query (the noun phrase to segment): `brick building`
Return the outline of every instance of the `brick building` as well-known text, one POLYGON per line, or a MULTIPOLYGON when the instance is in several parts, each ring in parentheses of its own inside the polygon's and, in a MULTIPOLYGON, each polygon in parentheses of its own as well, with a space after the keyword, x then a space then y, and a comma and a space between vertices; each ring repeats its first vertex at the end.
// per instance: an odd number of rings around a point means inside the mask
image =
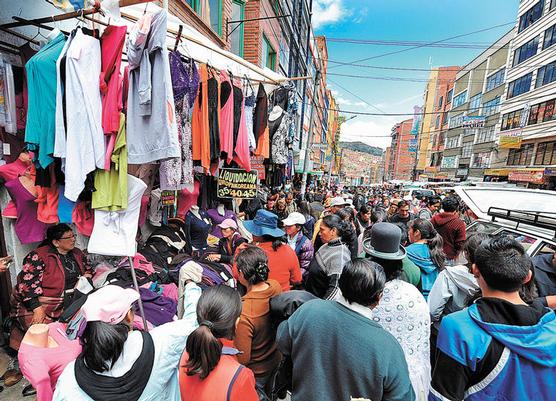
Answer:
POLYGON ((413 119, 408 119, 396 124, 392 129, 391 134, 392 140, 390 148, 390 155, 388 159, 388 165, 387 169, 390 180, 412 180, 414 173, 417 153, 416 150, 410 149, 410 145, 415 136, 412 132, 413 119))

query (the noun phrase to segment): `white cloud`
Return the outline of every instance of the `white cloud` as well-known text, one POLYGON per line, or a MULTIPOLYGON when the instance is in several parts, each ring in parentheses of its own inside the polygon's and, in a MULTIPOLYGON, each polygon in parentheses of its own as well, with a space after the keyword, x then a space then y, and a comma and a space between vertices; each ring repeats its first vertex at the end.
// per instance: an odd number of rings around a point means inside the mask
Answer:
POLYGON ((357 118, 345 122, 341 127, 341 141, 351 142, 360 141, 372 146, 377 146, 384 149, 389 146, 390 146, 391 140, 389 136, 392 128, 397 122, 402 121, 395 117, 376 117, 359 115, 357 118))
POLYGON ((315 29, 319 28, 324 25, 337 22, 346 15, 346 11, 344 7, 343 0, 316 0, 313 4, 313 11, 312 24, 315 29))

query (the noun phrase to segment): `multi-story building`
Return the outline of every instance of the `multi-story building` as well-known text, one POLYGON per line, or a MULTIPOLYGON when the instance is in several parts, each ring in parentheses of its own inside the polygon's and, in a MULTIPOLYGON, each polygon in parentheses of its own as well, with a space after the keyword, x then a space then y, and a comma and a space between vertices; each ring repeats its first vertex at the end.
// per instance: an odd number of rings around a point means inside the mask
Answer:
POLYGON ((446 178, 456 180, 483 180, 485 170, 490 168, 497 156, 496 133, 499 129, 500 104, 505 88, 506 61, 509 53, 509 45, 513 35, 511 30, 468 64, 456 75, 442 160, 440 161, 441 172, 446 174, 446 178))
POLYGON ((430 145, 430 134, 432 130, 433 120, 433 115, 435 104, 437 86, 439 74, 438 69, 433 69, 430 73, 423 97, 423 111, 422 122, 419 127, 418 141, 417 160, 415 170, 416 174, 419 175, 425 171, 425 167, 429 165, 430 159, 430 153, 429 149, 430 145))
POLYGON ((554 189, 556 185, 556 115, 555 111, 556 93, 556 0, 522 0, 519 5, 519 9, 507 67, 507 86, 501 108, 500 134, 498 140, 500 149, 499 154, 500 163, 492 167, 506 167, 488 171, 493 179, 506 180, 531 187, 542 187, 554 189))
POLYGON ((385 182, 391 179, 391 171, 393 170, 393 166, 390 166, 391 154, 391 148, 389 145, 385 150, 383 157, 382 166, 383 164, 383 174, 382 178, 385 182))
POLYGON ((391 135, 392 139, 390 149, 390 155, 388 158, 388 164, 387 171, 390 180, 413 180, 417 151, 416 147, 412 148, 412 144, 416 139, 416 135, 412 132, 413 124, 413 119, 408 119, 397 124, 392 128, 391 135))
MULTIPOLYGON (((446 179, 445 173, 440 173, 440 166, 444 149, 445 134, 448 127, 448 113, 450 109, 454 85, 457 72, 462 68, 458 66, 449 66, 436 68, 437 74, 437 78, 434 87, 434 102, 431 113, 431 121, 428 134, 423 128, 419 135, 428 135, 428 140, 426 164, 424 168, 424 173, 420 178, 429 181, 438 181, 446 179)), ((421 138, 419 142, 421 144, 421 138)))

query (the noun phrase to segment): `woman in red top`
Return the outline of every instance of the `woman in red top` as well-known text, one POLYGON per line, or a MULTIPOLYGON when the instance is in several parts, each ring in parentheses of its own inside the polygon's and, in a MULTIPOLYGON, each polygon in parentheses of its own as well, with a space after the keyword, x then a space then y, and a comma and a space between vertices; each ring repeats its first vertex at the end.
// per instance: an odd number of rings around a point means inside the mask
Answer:
POLYGON ((179 376, 180 393, 182 401, 259 401, 255 386, 255 379, 252 371, 239 363, 235 356, 240 352, 233 348, 233 339, 242 308, 241 300, 237 291, 227 286, 218 286, 210 288, 203 292, 198 302, 197 309, 197 319, 200 325, 188 337, 185 350, 180 361, 179 376))
MULTIPOLYGON (((285 236, 285 232, 277 227, 278 223, 278 216, 264 209, 258 209, 254 220, 245 221, 244 226, 253 236, 253 244, 259 246, 266 254, 268 258, 269 279, 278 281, 283 291, 289 291, 294 286, 300 285, 302 278, 299 261, 295 252, 291 247, 286 244, 282 238, 285 236)), ((237 280, 237 268, 234 273, 237 280)))

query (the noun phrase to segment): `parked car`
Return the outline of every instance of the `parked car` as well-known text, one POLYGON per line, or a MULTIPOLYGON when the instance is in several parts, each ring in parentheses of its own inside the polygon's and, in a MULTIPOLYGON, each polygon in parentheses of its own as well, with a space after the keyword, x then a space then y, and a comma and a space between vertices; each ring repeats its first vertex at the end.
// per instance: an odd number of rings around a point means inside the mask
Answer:
POLYGON ((459 186, 454 188, 461 199, 463 205, 469 209, 465 216, 467 220, 467 235, 480 232, 496 235, 500 234, 512 236, 524 246, 530 256, 546 253, 554 253, 556 249, 556 191, 551 191, 502 187, 463 187, 459 186))

